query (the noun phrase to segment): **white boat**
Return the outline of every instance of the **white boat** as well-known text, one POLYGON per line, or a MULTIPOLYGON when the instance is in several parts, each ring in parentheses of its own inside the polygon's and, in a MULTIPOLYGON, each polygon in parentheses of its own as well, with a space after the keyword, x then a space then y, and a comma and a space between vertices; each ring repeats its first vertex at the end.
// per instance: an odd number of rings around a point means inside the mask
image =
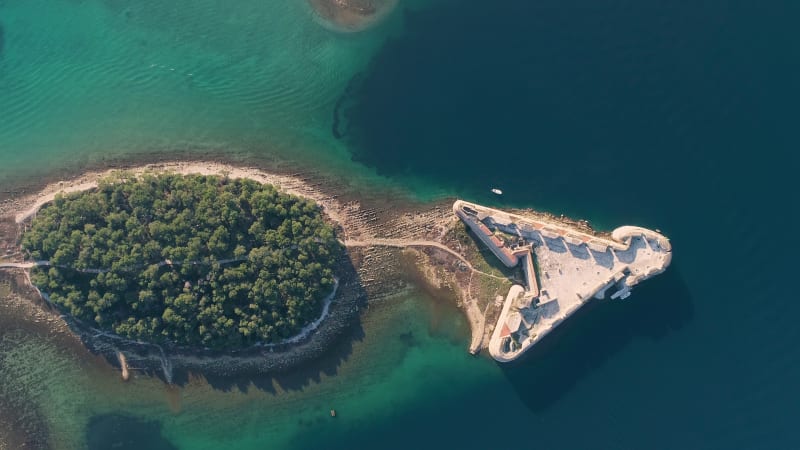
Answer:
POLYGON ((492 188, 491 191, 493 193, 497 195, 502 195, 503 193, 500 189, 496 188, 492 188))

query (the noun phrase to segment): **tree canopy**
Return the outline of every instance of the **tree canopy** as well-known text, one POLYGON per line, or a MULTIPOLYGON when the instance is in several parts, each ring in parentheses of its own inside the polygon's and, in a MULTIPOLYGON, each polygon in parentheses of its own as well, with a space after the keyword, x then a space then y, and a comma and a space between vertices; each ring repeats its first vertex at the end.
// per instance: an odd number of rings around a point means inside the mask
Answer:
POLYGON ((224 349, 238 348, 260 342, 272 343, 293 335, 321 314, 322 301, 334 287, 334 265, 341 248, 332 227, 324 222, 320 208, 310 200, 279 192, 275 187, 250 180, 201 175, 147 174, 138 176, 120 175, 103 180, 95 190, 58 196, 39 211, 21 242, 30 259, 49 261, 52 265, 33 268, 33 282, 50 296, 51 301, 82 321, 131 339, 224 349))

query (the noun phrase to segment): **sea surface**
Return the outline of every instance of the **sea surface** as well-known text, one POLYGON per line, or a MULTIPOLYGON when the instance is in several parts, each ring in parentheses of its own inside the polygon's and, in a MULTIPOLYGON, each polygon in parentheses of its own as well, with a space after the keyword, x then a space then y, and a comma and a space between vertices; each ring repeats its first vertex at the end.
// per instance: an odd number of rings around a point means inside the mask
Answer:
POLYGON ((112 367, 41 323, 19 320, 19 309, 2 301, 8 290, 0 285, 0 449, 26 440, 34 447, 72 448, 289 449, 333 448, 800 449, 800 302, 796 287, 800 73, 800 3, 795 1, 537 0, 405 0, 383 24, 358 34, 337 33, 320 24, 303 0, 0 0, 0 191, 9 192, 88 167, 172 157, 211 157, 268 168, 289 165, 342 181, 353 192, 394 201, 436 201, 457 196, 498 206, 529 207, 589 220, 600 229, 631 223, 658 229, 671 238, 675 256, 668 272, 635 288, 626 301, 591 303, 518 362, 502 366, 467 354, 468 326, 454 305, 418 290, 370 306, 361 318, 360 333, 318 367, 272 379, 209 382, 200 376, 177 388, 141 375, 125 385, 112 367), (488 193, 493 186, 505 191, 501 198, 488 193))

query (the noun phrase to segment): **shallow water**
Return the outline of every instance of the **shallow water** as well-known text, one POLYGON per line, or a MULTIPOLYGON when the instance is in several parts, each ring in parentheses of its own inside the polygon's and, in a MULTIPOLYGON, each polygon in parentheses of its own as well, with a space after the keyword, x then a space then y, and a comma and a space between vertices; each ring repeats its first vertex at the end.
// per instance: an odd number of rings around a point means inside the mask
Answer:
POLYGON ((231 158, 288 158, 296 162, 346 172, 354 176, 364 171, 349 163, 346 149, 330 136, 331 107, 354 72, 361 70, 380 43, 401 28, 401 14, 392 15, 381 27, 353 36, 333 33, 315 23, 307 2, 239 2, 235 9, 220 1, 182 2, 72 1, 7 1, 0 5, 5 32, 5 52, 0 64, 0 118, 0 141, 4 150, 2 184, 24 177, 66 167, 74 168, 138 154, 164 155, 176 152, 203 154, 222 151, 231 158))
MULTIPOLYGON (((450 303, 422 298, 415 293, 409 296, 373 305, 361 324, 361 336, 355 340, 348 359, 332 367, 279 375, 274 378, 240 379, 229 384, 208 382, 202 377, 193 376, 181 387, 168 387, 156 378, 138 375, 128 383, 121 382, 118 372, 103 361, 82 351, 74 339, 63 336, 45 336, 23 325, 5 332, 0 347, 2 394, 24 398, 31 415, 46 423, 47 430, 34 430, 46 434, 55 448, 75 448, 86 444, 119 443, 139 448, 163 441, 181 448, 217 448, 234 444, 238 448, 263 448, 265 442, 280 448, 296 445, 303 447, 308 441, 349 432, 367 425, 373 420, 388 420, 413 410, 415 403, 440 393, 441 386, 446 383, 452 391, 462 389, 497 371, 493 366, 470 357, 464 350, 468 332, 465 321, 450 303), (445 368, 462 371, 459 381, 448 380, 449 372, 438 369, 445 368), (330 418, 329 409, 337 409, 337 418, 330 418), (140 434, 137 430, 160 430, 140 434), (313 439, 305 434, 314 429, 313 439)), ((9 318, 15 312, 5 309, 3 314, 9 318)), ((129 364, 136 368, 136 359, 129 364)))

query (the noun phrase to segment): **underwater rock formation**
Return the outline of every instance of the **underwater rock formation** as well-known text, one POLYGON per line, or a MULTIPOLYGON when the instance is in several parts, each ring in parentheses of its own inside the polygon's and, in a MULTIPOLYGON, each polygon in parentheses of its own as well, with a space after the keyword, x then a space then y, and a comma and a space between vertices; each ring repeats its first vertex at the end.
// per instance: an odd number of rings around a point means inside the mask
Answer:
POLYGON ((397 4, 399 0, 308 0, 317 15, 327 26, 338 31, 354 32, 363 30, 379 22, 391 12, 397 4))

